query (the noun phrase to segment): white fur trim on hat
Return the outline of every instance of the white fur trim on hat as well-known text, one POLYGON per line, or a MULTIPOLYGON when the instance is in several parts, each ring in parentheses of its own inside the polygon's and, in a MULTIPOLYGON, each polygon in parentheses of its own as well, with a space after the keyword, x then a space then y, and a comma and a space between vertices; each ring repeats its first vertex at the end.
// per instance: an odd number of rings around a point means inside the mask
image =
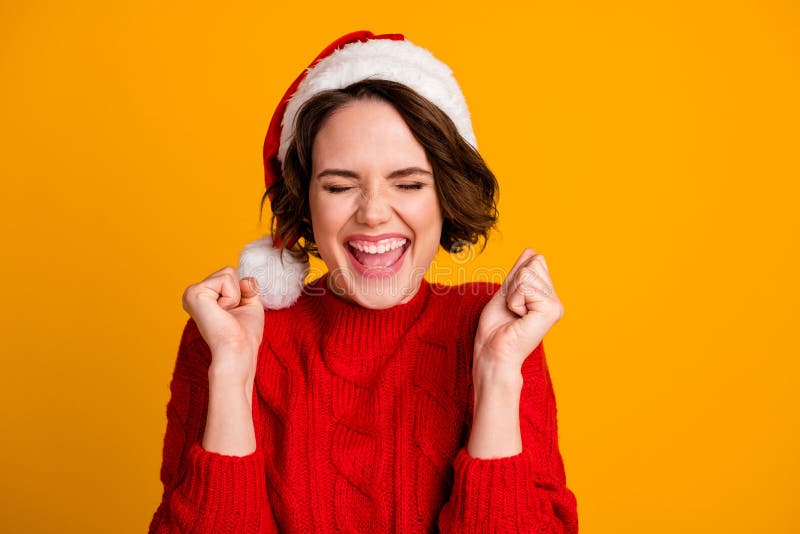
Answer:
POLYGON ((279 161, 283 162, 293 134, 295 118, 300 107, 313 96, 323 90, 343 88, 351 84, 368 78, 383 79, 404 84, 432 102, 448 115, 463 138, 476 149, 477 145, 465 99, 449 67, 433 56, 431 52, 406 40, 373 39, 365 42, 356 42, 348 44, 322 59, 310 69, 289 101, 283 118, 278 156, 279 161))
POLYGON ((240 254, 238 268, 240 278, 249 277, 254 277, 259 285, 259 297, 265 309, 278 309, 290 307, 296 302, 302 291, 309 268, 308 262, 298 261, 286 250, 281 261, 280 249, 274 247, 272 236, 269 234, 246 245, 240 254))

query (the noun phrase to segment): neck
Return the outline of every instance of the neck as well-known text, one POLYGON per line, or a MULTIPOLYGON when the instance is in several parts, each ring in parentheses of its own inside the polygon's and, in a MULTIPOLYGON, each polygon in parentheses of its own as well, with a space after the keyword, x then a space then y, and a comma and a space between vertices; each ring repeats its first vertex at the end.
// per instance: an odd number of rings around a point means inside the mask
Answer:
POLYGON ((311 283, 302 298, 310 311, 312 320, 321 329, 323 353, 328 364, 338 367, 339 374, 347 374, 349 379, 360 380, 356 375, 370 376, 381 361, 396 351, 403 338, 414 327, 429 301, 430 285, 426 280, 422 279, 417 290, 407 301, 384 309, 367 308, 343 297, 329 286, 329 272, 311 283))

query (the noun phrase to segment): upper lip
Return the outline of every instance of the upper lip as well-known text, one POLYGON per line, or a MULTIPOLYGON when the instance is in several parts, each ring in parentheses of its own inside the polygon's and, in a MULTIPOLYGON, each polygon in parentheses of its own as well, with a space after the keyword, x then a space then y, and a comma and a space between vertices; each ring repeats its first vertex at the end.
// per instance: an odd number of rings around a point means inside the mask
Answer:
POLYGON ((345 239, 345 243, 352 241, 365 241, 376 242, 387 239, 394 238, 410 240, 407 236, 399 233, 387 233, 378 235, 354 234, 349 236, 345 239))

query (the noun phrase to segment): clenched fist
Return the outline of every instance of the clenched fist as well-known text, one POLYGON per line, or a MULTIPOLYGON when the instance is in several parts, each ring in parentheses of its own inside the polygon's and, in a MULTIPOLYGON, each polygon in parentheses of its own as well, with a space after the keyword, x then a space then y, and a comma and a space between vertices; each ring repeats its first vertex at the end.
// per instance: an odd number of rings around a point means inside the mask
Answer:
POLYGON ((485 306, 480 316, 474 347, 475 368, 480 364, 499 364, 506 367, 519 370, 527 357, 538 345, 549 330, 563 315, 563 307, 554 289, 544 257, 527 247, 521 254, 499 289, 485 306))
POLYGON ((255 374, 255 363, 263 335, 264 321, 264 309, 258 295, 257 282, 251 277, 239 279, 237 269, 227 266, 198 283, 188 287, 183 294, 182 301, 183 307, 195 321, 212 354, 211 372, 246 381, 252 384, 255 374))

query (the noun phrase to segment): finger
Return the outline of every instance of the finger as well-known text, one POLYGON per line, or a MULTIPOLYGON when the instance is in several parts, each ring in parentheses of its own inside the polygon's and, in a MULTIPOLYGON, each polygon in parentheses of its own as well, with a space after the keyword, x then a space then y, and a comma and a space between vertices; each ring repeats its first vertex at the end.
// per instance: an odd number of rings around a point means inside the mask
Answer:
POLYGON ((539 279, 542 283, 542 290, 546 297, 556 297, 556 290, 553 281, 550 277, 550 273, 547 269, 547 264, 544 260, 544 256, 540 256, 541 260, 541 264, 537 263, 534 268, 539 276, 539 279))
POLYGON ((555 295, 554 285, 551 278, 543 255, 539 254, 532 261, 531 266, 541 283, 541 288, 544 292, 545 296, 554 297, 555 295))
POLYGON ((528 312, 530 305, 543 296, 541 292, 542 283, 540 278, 531 265, 522 265, 518 270, 509 285, 509 292, 507 296, 507 305, 510 310, 520 316, 524 315, 528 312))
POLYGON ((237 277, 229 271, 226 271, 219 275, 219 279, 221 284, 219 291, 220 295, 218 299, 218 303, 220 307, 227 310, 238 306, 241 299, 241 294, 240 285, 237 277))
POLYGON ((501 286, 504 295, 509 293, 510 286, 513 281, 520 266, 537 253, 532 248, 525 248, 516 261, 501 286))
POLYGON ((519 315, 524 315, 531 309, 533 304, 547 300, 558 300, 544 260, 544 255, 536 254, 519 267, 514 277, 510 280, 508 289, 507 302, 508 309, 519 315))
POLYGON ((257 279, 253 277, 245 277, 239 280, 240 285, 241 295, 242 300, 248 299, 259 296, 259 287, 257 279))
POLYGON ((547 264, 545 256, 542 254, 538 254, 536 257, 537 264, 540 264, 543 269, 543 274, 545 275, 545 279, 550 277, 549 268, 547 264))
MULTIPOLYGON (((531 269, 536 278, 540 279, 542 283, 542 289, 545 290, 546 294, 555 294, 552 281, 547 268, 544 256, 540 254, 536 254, 527 261, 523 267, 531 269)), ((509 287, 509 293, 512 293, 516 288, 515 284, 519 284, 519 276, 516 279, 511 281, 509 287)))
POLYGON ((238 281, 238 272, 233 266, 226 266, 221 269, 212 273, 196 285, 198 289, 198 294, 207 294, 213 292, 216 300, 221 307, 225 309, 237 305, 240 299, 240 292, 238 281))
POLYGON ((543 312, 556 309, 560 302, 549 285, 544 284, 540 279, 535 279, 533 282, 520 285, 515 291, 508 296, 507 305, 510 311, 520 316, 525 316, 534 311, 539 312, 543 312))

